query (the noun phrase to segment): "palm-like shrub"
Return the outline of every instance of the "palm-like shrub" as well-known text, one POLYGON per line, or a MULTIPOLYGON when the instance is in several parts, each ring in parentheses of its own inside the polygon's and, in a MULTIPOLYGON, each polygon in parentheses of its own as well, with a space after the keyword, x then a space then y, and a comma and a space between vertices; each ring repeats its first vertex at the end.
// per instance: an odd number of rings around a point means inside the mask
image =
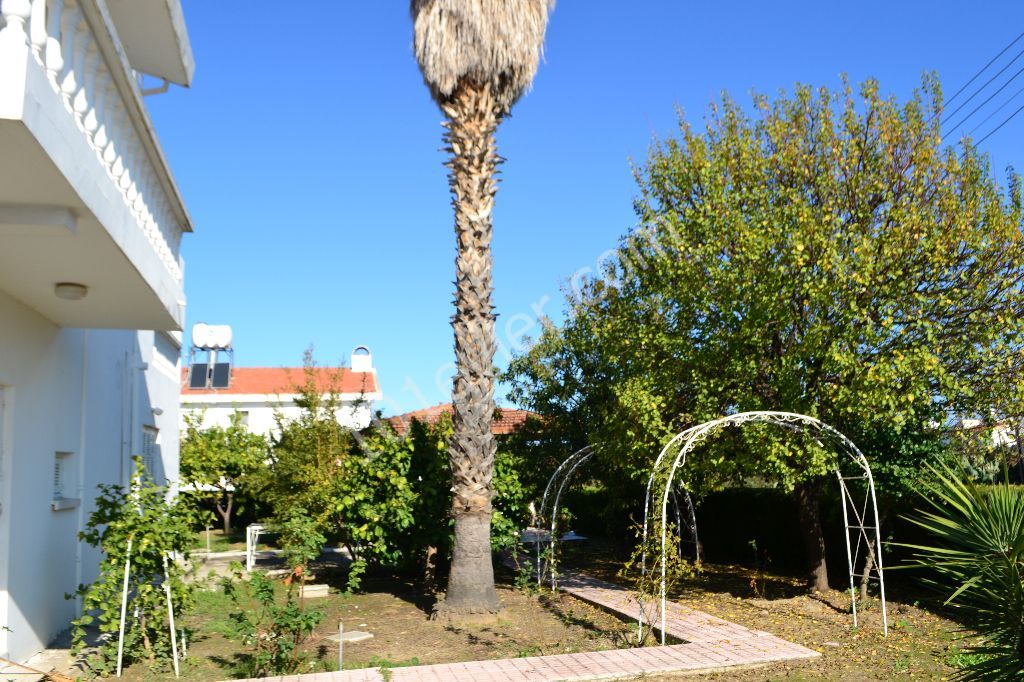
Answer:
POLYGON ((929 533, 935 545, 903 545, 914 550, 913 565, 931 570, 925 582, 947 594, 946 603, 958 606, 981 636, 983 643, 972 648, 974 662, 963 670, 963 678, 989 680, 1020 679, 1024 674, 1024 489, 1004 483, 994 486, 980 486, 945 468, 933 470, 934 478, 924 486, 921 494, 929 506, 908 519, 929 533))

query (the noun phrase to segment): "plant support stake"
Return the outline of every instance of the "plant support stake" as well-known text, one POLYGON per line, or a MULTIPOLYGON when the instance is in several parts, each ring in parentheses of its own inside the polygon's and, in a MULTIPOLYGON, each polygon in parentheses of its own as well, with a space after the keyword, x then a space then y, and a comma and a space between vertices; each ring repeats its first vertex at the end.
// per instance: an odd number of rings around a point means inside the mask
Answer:
POLYGON ((345 670, 345 624, 338 620, 338 670, 340 671, 345 670))
POLYGON ((177 635, 175 627, 172 594, 168 571, 167 554, 163 554, 164 580, 164 587, 167 599, 170 632, 171 636, 174 669, 176 678, 180 677, 178 652, 177 641, 177 635))
POLYGON ((123 647, 126 616, 130 562, 130 557, 132 545, 132 538, 128 539, 127 550, 124 574, 122 594, 122 599, 120 616, 116 676, 120 678, 122 673, 123 647))

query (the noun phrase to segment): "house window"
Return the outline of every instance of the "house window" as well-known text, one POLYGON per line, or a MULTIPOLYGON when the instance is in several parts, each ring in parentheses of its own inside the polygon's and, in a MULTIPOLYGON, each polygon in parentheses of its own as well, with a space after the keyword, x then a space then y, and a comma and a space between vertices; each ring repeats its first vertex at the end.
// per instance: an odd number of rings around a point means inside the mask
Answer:
POLYGON ((143 426, 143 432, 142 449, 141 456, 144 467, 151 479, 155 477, 155 469, 157 457, 159 430, 151 426, 143 426))
POLYGON ((53 500, 59 500, 68 497, 73 497, 70 494, 69 482, 71 465, 73 457, 73 453, 69 452, 56 452, 54 460, 53 495, 53 500))
POLYGON ((54 457, 53 480, 53 489, 51 506, 54 511, 77 508, 80 499, 76 498, 74 483, 75 479, 74 452, 58 451, 54 457))

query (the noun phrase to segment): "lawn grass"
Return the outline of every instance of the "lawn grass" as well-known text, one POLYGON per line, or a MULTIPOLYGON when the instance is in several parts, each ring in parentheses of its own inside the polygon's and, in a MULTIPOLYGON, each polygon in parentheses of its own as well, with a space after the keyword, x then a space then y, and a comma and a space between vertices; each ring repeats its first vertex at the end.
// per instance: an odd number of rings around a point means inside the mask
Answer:
POLYGON ((212 529, 208 531, 200 531, 196 533, 193 542, 192 550, 198 552, 205 552, 208 546, 207 541, 207 535, 209 535, 209 548, 211 552, 245 551, 246 545, 246 539, 245 530, 233 530, 230 535, 225 535, 222 529, 212 529))
MULTIPOLYGON (((196 533, 193 540, 192 552, 205 553, 207 549, 207 532, 209 532, 209 548, 212 553, 227 552, 244 552, 246 548, 246 530, 242 529, 233 529, 231 533, 227 535, 220 529, 203 530, 196 533)), ((258 543, 258 550, 278 548, 277 540, 278 534, 268 532, 260 535, 258 543)))

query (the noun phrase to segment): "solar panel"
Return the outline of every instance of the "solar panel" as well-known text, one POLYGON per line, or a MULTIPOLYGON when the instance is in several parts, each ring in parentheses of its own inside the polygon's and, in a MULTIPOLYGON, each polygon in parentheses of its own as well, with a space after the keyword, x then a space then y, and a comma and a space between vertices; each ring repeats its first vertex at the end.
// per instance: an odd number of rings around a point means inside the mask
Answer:
POLYGON ((230 363, 215 363, 213 367, 211 388, 228 388, 230 383, 230 363))
POLYGON ((202 389, 207 387, 208 373, 208 363, 193 363, 190 368, 190 373, 189 388, 194 389, 202 389))

